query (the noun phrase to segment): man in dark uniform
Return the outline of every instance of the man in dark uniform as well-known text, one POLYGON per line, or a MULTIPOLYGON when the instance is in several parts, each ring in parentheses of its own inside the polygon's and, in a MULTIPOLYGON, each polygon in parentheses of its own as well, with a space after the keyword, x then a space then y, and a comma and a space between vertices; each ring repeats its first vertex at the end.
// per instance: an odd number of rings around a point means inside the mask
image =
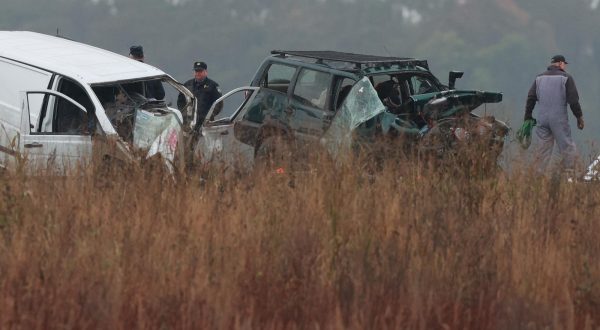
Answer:
MULTIPOLYGON (((153 80, 145 82, 145 87, 144 96, 148 99, 153 99, 160 100, 164 99, 165 95, 164 89, 160 80, 153 80)), ((144 62, 144 58, 143 47, 139 45, 135 45, 130 47, 130 51, 129 56, 133 59, 140 62, 144 62)))
POLYGON ((540 173, 544 171, 551 157, 555 141, 563 157, 563 165, 566 170, 573 170, 575 165, 576 147, 571 135, 571 131, 568 121, 567 103, 569 104, 573 114, 577 120, 577 127, 581 130, 585 127, 577 89, 573 77, 565 71, 567 62, 564 56, 557 55, 551 58, 551 63, 545 72, 537 76, 529 91, 525 111, 525 120, 532 119, 532 113, 537 102, 537 120, 536 133, 538 144, 535 150, 535 156, 540 173))
MULTIPOLYGON (((194 94, 197 104, 196 123, 195 130, 198 131, 204 121, 211 106, 222 95, 218 83, 208 78, 207 65, 205 62, 200 61, 196 61, 193 66, 194 72, 194 78, 189 80, 184 83, 184 86, 194 94)), ((179 109, 183 109, 186 101, 184 95, 180 93, 178 97, 178 102, 177 102, 179 109)))

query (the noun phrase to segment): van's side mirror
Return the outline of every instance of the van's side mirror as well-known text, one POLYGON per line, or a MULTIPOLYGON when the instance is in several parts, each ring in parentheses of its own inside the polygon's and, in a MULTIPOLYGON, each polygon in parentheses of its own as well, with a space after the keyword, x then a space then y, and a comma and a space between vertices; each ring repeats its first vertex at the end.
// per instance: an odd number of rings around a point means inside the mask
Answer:
POLYGON ((460 71, 450 71, 449 74, 449 89, 451 90, 455 89, 455 84, 457 79, 462 78, 462 77, 464 74, 464 72, 460 71))

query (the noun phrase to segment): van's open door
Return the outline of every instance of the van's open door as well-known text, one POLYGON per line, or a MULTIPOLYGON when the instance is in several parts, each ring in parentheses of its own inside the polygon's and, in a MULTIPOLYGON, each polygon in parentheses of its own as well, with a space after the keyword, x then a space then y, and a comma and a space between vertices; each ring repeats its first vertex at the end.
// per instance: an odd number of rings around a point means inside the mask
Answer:
POLYGON ((90 128, 88 126, 88 117, 86 109, 80 104, 71 98, 61 93, 49 90, 42 91, 26 91, 20 93, 20 103, 22 108, 21 129, 21 135, 19 141, 19 149, 29 169, 47 170, 63 172, 80 164, 85 164, 91 160, 92 152, 92 144, 90 128), (39 129, 33 132, 31 128, 40 127, 30 118, 29 103, 42 101, 45 107, 42 111, 53 116, 51 128, 46 130, 39 129), (54 107, 51 112, 47 107, 54 107))

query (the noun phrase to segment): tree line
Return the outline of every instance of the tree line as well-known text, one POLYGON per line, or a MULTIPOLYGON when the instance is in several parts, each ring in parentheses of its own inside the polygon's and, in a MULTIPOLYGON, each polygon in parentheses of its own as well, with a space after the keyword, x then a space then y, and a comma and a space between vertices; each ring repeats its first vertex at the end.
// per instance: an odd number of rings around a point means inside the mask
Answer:
POLYGON ((191 78, 193 61, 202 60, 208 63, 210 77, 219 82, 225 90, 248 84, 260 63, 272 49, 326 49, 382 55, 407 56, 428 59, 433 72, 443 81, 447 81, 447 72, 452 69, 465 71, 465 77, 457 83, 460 88, 493 90, 504 92, 504 100, 499 116, 516 127, 520 125, 527 91, 536 74, 544 70, 552 54, 563 53, 571 63, 568 68, 577 82, 588 127, 580 136, 580 140, 600 139, 594 135, 596 119, 600 117, 594 110, 600 99, 600 65, 596 59, 600 51, 600 25, 598 0, 585 0, 566 3, 556 0, 376 0, 367 1, 349 0, 115 0, 7 0, 0 12, 0 25, 3 30, 31 30, 51 34, 58 32, 69 38, 98 46, 126 55, 131 44, 140 44, 144 46, 148 62, 162 69, 181 81, 191 78))

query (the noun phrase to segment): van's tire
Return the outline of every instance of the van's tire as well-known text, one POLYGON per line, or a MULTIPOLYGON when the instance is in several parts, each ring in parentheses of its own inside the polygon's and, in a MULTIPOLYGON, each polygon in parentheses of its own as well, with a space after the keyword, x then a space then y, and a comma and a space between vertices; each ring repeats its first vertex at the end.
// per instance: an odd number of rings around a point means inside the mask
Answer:
POLYGON ((275 136, 270 136, 262 140, 255 149, 255 165, 268 170, 287 169, 292 165, 293 157, 293 149, 289 140, 280 135, 273 135, 275 136))

